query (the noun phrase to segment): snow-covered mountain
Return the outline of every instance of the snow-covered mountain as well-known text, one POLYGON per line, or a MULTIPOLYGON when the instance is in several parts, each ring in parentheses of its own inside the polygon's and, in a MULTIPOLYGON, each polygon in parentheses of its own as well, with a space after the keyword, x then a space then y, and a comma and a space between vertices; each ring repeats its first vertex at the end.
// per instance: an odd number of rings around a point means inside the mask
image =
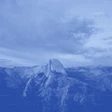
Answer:
POLYGON ((110 112, 112 111, 111 107, 112 101, 112 68, 110 67, 86 67, 68 68, 64 68, 64 67, 59 60, 55 59, 50 59, 49 62, 41 66, 25 67, 4 68, 0 68, 0 99, 0 108, 3 109, 3 112, 7 112, 9 110, 12 112, 25 112, 23 111, 32 112, 76 112, 74 111, 81 112, 100 112, 98 111, 106 112, 110 112), (8 108, 4 108, 4 106, 6 107, 8 108))

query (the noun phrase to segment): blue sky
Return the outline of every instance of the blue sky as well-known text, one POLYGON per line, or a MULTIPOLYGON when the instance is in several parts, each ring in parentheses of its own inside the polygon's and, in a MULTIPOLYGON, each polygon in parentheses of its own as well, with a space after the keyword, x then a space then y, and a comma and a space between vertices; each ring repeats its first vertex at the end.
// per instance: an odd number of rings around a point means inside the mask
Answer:
POLYGON ((7 66, 16 65, 29 66, 41 64, 45 62, 51 58, 56 58, 60 60, 65 66, 81 66, 96 65, 111 66, 112 64, 112 13, 111 15, 112 7, 112 1, 110 0, 52 0, 1 0, 0 3, 0 66, 7 66))

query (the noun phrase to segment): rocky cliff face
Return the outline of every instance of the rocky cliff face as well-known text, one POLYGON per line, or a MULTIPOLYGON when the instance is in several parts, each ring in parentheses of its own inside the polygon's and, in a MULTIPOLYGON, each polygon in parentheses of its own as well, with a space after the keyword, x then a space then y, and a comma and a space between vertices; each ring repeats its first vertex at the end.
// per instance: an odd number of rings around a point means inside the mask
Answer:
POLYGON ((7 109, 2 107, 5 106, 12 112, 14 112, 14 108, 18 112, 25 112, 23 111, 32 112, 30 111, 37 112, 72 112, 76 111, 81 112, 94 112, 92 111, 99 112, 99 111, 106 112, 111 112, 112 110, 112 109, 108 110, 111 106, 112 102, 112 95, 111 97, 112 91, 112 68, 110 67, 85 67, 71 68, 65 69, 61 63, 61 62, 55 59, 52 59, 47 63, 41 66, 27 67, 4 68, 0 68, 0 93, 2 97, 0 102, 1 106, 2 109, 7 109), (17 106, 13 107, 11 107, 7 105, 12 104, 17 106), (21 110, 17 110, 18 107, 21 110))

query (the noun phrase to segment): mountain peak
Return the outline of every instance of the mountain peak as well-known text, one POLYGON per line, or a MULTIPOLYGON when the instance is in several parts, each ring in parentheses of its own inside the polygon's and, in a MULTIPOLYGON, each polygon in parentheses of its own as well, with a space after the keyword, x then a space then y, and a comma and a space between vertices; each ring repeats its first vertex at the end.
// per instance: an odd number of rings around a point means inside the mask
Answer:
POLYGON ((55 59, 51 59, 48 61, 49 62, 41 66, 36 67, 36 71, 37 73, 38 74, 43 72, 48 78, 49 76, 50 75, 53 73, 55 74, 56 73, 60 73, 64 75, 66 75, 66 71, 65 71, 64 67, 59 60, 55 59))
POLYGON ((50 59, 48 65, 50 71, 52 72, 56 72, 64 74, 66 74, 64 67, 60 61, 56 59, 50 59))

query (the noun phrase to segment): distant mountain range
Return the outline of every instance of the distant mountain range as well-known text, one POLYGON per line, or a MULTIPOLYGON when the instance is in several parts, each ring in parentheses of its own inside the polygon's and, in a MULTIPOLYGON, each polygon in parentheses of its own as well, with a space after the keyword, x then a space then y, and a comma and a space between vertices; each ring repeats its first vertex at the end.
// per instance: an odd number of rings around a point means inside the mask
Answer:
POLYGON ((60 61, 55 59, 50 59, 49 62, 41 66, 27 67, 22 67, 6 68, 1 67, 0 70, 0 108, 1 112, 112 112, 112 67, 84 67, 66 68, 62 65, 60 61))

